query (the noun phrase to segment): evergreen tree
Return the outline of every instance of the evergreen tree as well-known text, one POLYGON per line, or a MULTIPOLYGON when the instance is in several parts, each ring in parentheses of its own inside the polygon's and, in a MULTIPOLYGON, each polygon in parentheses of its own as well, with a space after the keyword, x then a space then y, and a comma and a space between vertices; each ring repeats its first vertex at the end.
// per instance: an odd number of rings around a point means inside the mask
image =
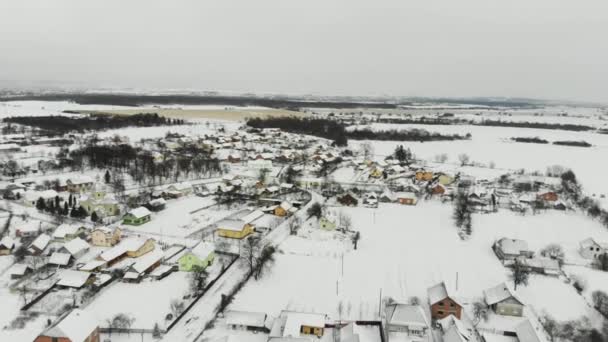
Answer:
POLYGON ((94 210, 91 215, 91 220, 92 222, 96 222, 100 219, 99 218, 96 212, 94 210))
POLYGON ((106 170, 104 177, 104 180, 106 184, 109 184, 111 181, 111 176, 109 172, 109 170, 106 170))
POLYGON ((41 197, 39 197, 36 203, 36 208, 39 210, 45 210, 46 208, 46 204, 43 198, 41 197))
POLYGON ((68 215, 69 211, 69 207, 67 202, 64 202, 64 206, 62 214, 66 216, 68 215))

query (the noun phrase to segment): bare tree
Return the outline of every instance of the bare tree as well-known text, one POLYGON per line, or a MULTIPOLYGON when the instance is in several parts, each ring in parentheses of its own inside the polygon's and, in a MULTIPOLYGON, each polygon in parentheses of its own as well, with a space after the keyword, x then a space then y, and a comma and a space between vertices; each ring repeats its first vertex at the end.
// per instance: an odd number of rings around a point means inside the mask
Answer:
POLYGON ((296 216, 293 216, 290 220, 288 224, 289 230, 291 235, 296 235, 298 229, 300 228, 301 222, 300 218, 296 216))
POLYGON ((369 160, 373 157, 374 151, 373 145, 369 142, 366 141, 361 144, 361 150, 365 160, 369 160))
POLYGON ((514 289, 517 290, 517 286, 521 284, 526 285, 528 284, 529 275, 529 271, 526 267, 525 269, 524 265, 518 260, 517 259, 513 265, 513 273, 514 289))
POLYGON ((184 310, 185 308, 185 303, 179 300, 175 299, 171 301, 170 305, 170 309, 174 317, 176 317, 180 315, 184 310))
POLYGON ((342 228, 347 232, 351 230, 352 228, 352 220, 350 216, 344 213, 340 212, 339 217, 339 223, 341 228, 342 228))
POLYGON ((458 155, 459 163, 460 161, 461 166, 463 166, 467 165, 470 161, 470 157, 466 154, 463 153, 458 155))
POLYGON ((473 316, 475 324, 476 325, 482 321, 480 320, 487 321, 489 317, 489 309, 487 305, 480 301, 478 301, 473 303, 473 316))

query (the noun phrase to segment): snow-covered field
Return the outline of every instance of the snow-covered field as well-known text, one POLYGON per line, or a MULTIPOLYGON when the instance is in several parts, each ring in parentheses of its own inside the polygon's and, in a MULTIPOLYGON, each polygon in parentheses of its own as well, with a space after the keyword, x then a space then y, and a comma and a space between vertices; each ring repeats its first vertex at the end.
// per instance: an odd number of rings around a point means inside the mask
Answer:
MULTIPOLYGON (((497 214, 475 215, 473 236, 467 241, 460 241, 451 218, 451 206, 432 201, 422 203, 414 207, 385 204, 376 209, 358 208, 342 208, 352 217, 353 229, 361 231, 361 239, 357 250, 345 253, 343 266, 341 254, 327 252, 314 241, 309 241, 307 254, 302 253, 303 242, 296 243, 297 249, 291 250, 295 237, 291 237, 280 246, 284 254, 279 254, 271 275, 257 282, 249 282, 235 300, 232 308, 242 310, 255 310, 276 314, 283 309, 323 312, 337 317, 336 309, 341 300, 346 309, 346 317, 352 319, 372 319, 377 317, 380 295, 403 300, 415 295, 426 300, 426 289, 442 280, 454 288, 457 278, 459 294, 466 302, 483 296, 482 291, 504 281, 510 282, 510 272, 503 267, 490 247, 497 238, 506 237, 525 239, 535 252, 550 242, 562 244, 568 253, 574 253, 580 238, 588 236, 595 236, 604 240, 608 239, 608 232, 597 223, 581 215, 553 212, 531 216, 521 216, 504 210, 497 214)), ((532 305, 537 312, 548 311, 557 319, 566 320, 584 316, 593 316, 592 311, 570 285, 557 278, 533 277, 528 288, 522 288, 519 293, 526 303, 532 305), (554 293, 543 288, 555 289, 570 305, 559 308, 555 301, 554 293)))

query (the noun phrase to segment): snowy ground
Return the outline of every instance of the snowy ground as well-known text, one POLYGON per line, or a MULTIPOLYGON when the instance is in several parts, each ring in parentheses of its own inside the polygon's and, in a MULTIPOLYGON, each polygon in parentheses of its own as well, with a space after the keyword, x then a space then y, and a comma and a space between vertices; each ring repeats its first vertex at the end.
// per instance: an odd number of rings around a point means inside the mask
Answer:
MULTIPOLYGON (((460 240, 452 223, 450 206, 434 202, 423 202, 414 207, 381 204, 378 209, 356 208, 343 208, 352 217, 353 229, 362 232, 358 250, 345 254, 343 272, 341 255, 327 253, 313 241, 308 244, 308 254, 302 254, 303 243, 295 243, 297 250, 291 250, 295 237, 290 237, 280 247, 284 253, 278 255, 272 274, 258 282, 250 282, 236 297, 231 309, 261 311, 275 315, 283 309, 322 312, 337 317, 336 308, 341 300, 346 308, 346 319, 375 319, 377 315, 380 294, 398 299, 406 299, 412 295, 426 299, 426 289, 443 280, 453 287, 458 276, 459 294, 467 303, 482 296, 483 290, 504 281, 511 281, 509 272, 502 266, 491 249, 492 242, 504 236, 525 239, 533 250, 538 250, 551 241, 562 244, 568 253, 573 253, 579 240, 587 235, 608 239, 608 232, 597 223, 579 215, 556 212, 524 217, 507 211, 486 215, 474 215, 474 235, 467 241, 460 240)), ((583 298, 561 279, 540 277, 532 278, 529 287, 520 289, 522 298, 538 312, 549 311, 557 320, 567 320, 591 313, 583 298), (557 292, 569 305, 559 307, 554 299, 557 292), (547 286, 556 292, 543 290, 547 286)))
POLYGON ((165 323, 165 316, 171 312, 170 305, 172 300, 181 300, 188 290, 188 273, 184 272, 177 272, 159 281, 143 281, 138 284, 119 282, 112 284, 109 288, 102 290, 102 293, 96 297, 94 301, 86 307, 87 311, 97 318, 100 326, 107 327, 107 320, 119 313, 124 313, 135 319, 132 328, 151 329, 156 322, 162 327, 165 323))

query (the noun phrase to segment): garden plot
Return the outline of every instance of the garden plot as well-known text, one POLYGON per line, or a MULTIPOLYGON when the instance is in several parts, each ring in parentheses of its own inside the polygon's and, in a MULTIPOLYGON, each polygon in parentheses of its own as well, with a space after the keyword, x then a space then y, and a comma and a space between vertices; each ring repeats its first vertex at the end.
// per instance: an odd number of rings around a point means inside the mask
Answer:
POLYGON ((85 309, 97 319, 101 327, 107 327, 107 321, 112 319, 116 314, 123 313, 135 319, 131 328, 152 329, 157 322, 162 328, 167 322, 164 317, 171 312, 170 305, 172 300, 180 300, 189 292, 188 273, 182 272, 177 272, 159 281, 143 281, 139 284, 118 282, 103 290, 85 309))
MULTIPOLYGON (((269 275, 259 281, 250 281, 235 299, 231 309, 263 311, 274 316, 284 309, 321 312, 337 317, 337 306, 341 301, 346 309, 342 317, 350 319, 377 319, 380 295, 402 300, 416 295, 426 302, 426 289, 442 280, 454 289, 458 278, 458 294, 466 304, 483 296, 483 290, 505 281, 510 282, 510 271, 504 268, 491 249, 493 242, 503 236, 527 240, 531 249, 536 251, 551 242, 562 244, 568 254, 574 253, 580 237, 592 236, 607 240, 608 232, 597 223, 577 214, 550 212, 533 216, 523 216, 504 210, 496 214, 474 215, 473 237, 466 241, 460 241, 451 218, 451 206, 433 202, 422 202, 417 206, 381 205, 378 209, 358 208, 342 208, 352 217, 353 229, 361 231, 361 239, 357 250, 344 255, 343 264, 341 255, 323 253, 325 248, 314 243, 295 243, 297 254, 292 254, 290 238, 280 246, 284 253, 277 254, 275 267, 269 275), (301 250, 308 247, 307 254, 301 250)), ((527 288, 521 288, 522 298, 538 312, 549 311, 559 320, 566 320, 590 314, 585 302, 563 279, 533 276, 527 288), (553 293, 542 288, 553 287, 568 304, 569 310, 554 310, 555 303, 553 293)))
POLYGON ((220 218, 229 214, 231 212, 224 210, 203 210, 191 214, 191 212, 214 204, 213 198, 209 197, 204 198, 193 195, 167 201, 166 209, 152 214, 151 221, 136 227, 125 226, 129 231, 146 234, 167 236, 172 237, 186 237, 194 232, 211 224, 220 218))

